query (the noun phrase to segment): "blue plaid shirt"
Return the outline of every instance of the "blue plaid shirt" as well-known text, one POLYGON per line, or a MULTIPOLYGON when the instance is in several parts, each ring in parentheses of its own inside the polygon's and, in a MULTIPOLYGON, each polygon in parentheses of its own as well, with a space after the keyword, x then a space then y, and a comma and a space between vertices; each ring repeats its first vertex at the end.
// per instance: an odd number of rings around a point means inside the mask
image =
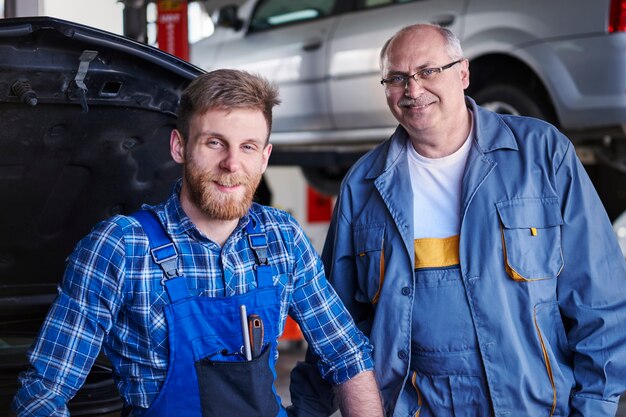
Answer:
MULTIPOLYGON (((117 216, 96 225, 89 235, 81 240, 69 258, 63 280, 37 340, 29 352, 31 368, 20 376, 21 386, 11 407, 19 416, 68 416, 66 403, 82 385, 101 347, 113 365, 119 390, 127 403, 135 407, 147 408, 156 397, 166 376, 168 364, 168 348, 167 327, 162 307, 169 302, 161 282, 163 271, 149 256, 149 243, 143 229, 133 217, 117 216)), ((372 369, 371 345, 354 324, 333 290, 327 284, 321 261, 297 222, 285 212, 272 208, 254 204, 251 210, 258 216, 268 240, 270 263, 278 272, 273 281, 281 290, 280 334, 288 314, 298 322, 309 344, 321 358, 320 371, 325 378, 335 384, 343 383, 361 371, 372 369)), ((187 285, 192 294, 213 297, 230 296, 247 292, 256 286, 255 275, 250 272, 254 263, 254 255, 245 238, 245 227, 249 216, 243 217, 223 248, 211 241, 197 229, 183 211, 178 198, 180 182, 166 203, 150 208, 158 214, 179 251, 179 265, 187 280, 187 285)))

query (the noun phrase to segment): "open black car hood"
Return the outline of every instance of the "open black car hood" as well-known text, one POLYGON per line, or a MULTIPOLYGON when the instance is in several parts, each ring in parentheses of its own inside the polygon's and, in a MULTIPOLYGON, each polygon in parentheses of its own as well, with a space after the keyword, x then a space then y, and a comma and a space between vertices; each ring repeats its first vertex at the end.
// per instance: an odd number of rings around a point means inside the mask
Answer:
MULTIPOLYGON (((176 122, 176 112, 181 91, 202 71, 188 63, 159 50, 117 35, 58 19, 38 17, 34 18, 0 19, 0 191, 2 198, 0 213, 0 417, 7 410, 17 387, 17 374, 28 366, 25 353, 32 342, 54 297, 65 266, 65 259, 79 240, 99 221, 117 213, 131 213, 144 202, 155 203, 165 199, 180 171, 169 155, 169 135, 176 122)), ((122 403, 111 377, 111 370, 105 358, 99 357, 83 387, 69 404, 71 416, 91 416, 118 410, 122 403)))
POLYGON ((117 213, 131 213, 143 202, 156 202, 165 199, 180 171, 169 155, 169 134, 173 127, 180 93, 202 70, 162 51, 110 33, 58 19, 38 17, 32 18, 0 19, 0 192, 2 196, 0 232, 0 322, 19 313, 36 316, 47 310, 64 269, 64 260, 77 242, 98 221, 117 213))

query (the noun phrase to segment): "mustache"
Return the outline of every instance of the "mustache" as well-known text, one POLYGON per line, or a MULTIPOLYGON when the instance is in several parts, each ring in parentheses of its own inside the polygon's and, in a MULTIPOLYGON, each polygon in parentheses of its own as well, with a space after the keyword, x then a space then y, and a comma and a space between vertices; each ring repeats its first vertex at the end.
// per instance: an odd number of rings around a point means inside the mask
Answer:
POLYGON ((416 99, 408 97, 404 97, 399 100, 398 105, 402 107, 422 106, 430 103, 430 100, 427 98, 418 98, 416 99))
POLYGON ((221 185, 229 187, 246 183, 250 181, 249 176, 244 174, 209 174, 204 177, 204 181, 216 182, 221 185))

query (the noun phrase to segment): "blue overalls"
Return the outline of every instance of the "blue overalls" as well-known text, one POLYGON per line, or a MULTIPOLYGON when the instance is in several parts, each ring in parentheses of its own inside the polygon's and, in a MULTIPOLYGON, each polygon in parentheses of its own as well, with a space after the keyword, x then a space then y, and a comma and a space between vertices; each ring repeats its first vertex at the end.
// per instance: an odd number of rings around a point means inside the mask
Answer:
POLYGON ((218 417, 287 416, 274 387, 278 324, 280 309, 279 288, 273 285, 272 267, 268 265, 266 235, 261 232, 258 219, 252 217, 246 227, 248 240, 257 260, 255 268, 257 289, 233 297, 216 298, 190 295, 183 276, 178 269, 176 248, 159 221, 152 212, 143 210, 132 214, 142 225, 150 241, 152 258, 165 272, 163 283, 170 302, 164 309, 168 328, 169 350, 169 365, 166 378, 157 397, 146 412, 141 414, 133 410, 133 416, 150 417, 218 417), (242 348, 244 344, 240 313, 242 304, 246 306, 247 314, 257 314, 264 324, 263 346, 260 356, 246 361, 242 348))
POLYGON ((411 341, 410 381, 405 386, 409 398, 413 398, 410 417, 485 417, 493 415, 476 336, 460 271, 458 251, 458 236, 441 239, 416 239, 414 243, 415 249, 415 292, 412 321, 413 325, 411 341))

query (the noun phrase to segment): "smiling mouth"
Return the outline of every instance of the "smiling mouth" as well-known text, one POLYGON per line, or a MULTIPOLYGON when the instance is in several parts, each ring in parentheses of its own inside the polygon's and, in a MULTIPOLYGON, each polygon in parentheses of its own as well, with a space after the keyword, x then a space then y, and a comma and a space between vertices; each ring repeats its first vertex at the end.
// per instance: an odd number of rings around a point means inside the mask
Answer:
POLYGON ((218 188, 225 191, 234 190, 238 188, 242 185, 239 183, 223 183, 216 181, 214 182, 218 188))
POLYGON ((411 105, 407 105, 406 107, 417 109, 422 109, 427 107, 431 104, 413 104, 411 105))

